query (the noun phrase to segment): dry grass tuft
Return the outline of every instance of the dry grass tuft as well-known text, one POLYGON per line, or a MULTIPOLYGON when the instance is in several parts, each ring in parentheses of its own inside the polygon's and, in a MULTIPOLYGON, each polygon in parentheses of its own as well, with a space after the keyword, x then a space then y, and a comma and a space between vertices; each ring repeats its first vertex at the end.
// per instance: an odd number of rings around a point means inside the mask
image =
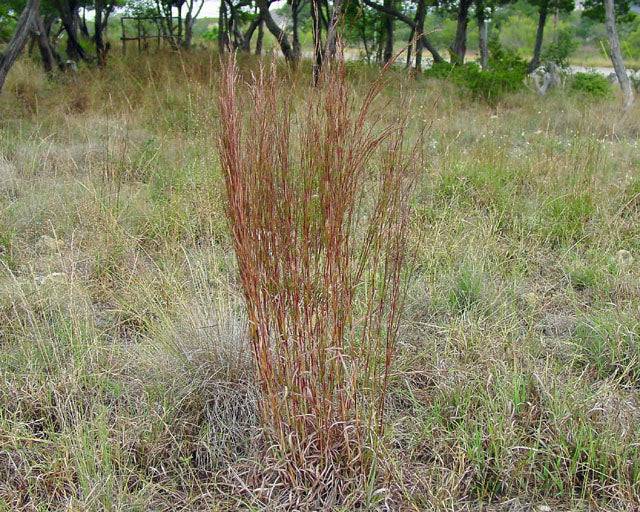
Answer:
POLYGON ((286 84, 277 77, 274 65, 270 71, 261 70, 249 86, 250 110, 245 112, 236 64, 232 59, 223 71, 220 99, 222 126, 219 145, 228 198, 228 213, 250 325, 250 334, 262 397, 261 408, 268 453, 280 462, 276 465, 277 481, 320 505, 329 506, 356 489, 365 490, 367 481, 375 480, 377 444, 383 429, 384 406, 402 302, 401 275, 405 258, 412 165, 403 152, 404 120, 382 127, 372 120, 371 107, 383 84, 378 79, 357 106, 349 91, 342 64, 328 71, 317 89, 309 91, 298 111, 286 99, 286 84))

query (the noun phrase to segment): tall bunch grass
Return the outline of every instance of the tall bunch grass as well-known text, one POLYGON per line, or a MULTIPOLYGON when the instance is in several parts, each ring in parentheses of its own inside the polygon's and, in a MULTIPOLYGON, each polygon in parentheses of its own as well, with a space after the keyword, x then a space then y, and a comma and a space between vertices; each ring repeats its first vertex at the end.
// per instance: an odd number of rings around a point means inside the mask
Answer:
POLYGON ((289 82, 278 77, 274 67, 263 69, 248 83, 241 80, 235 63, 232 59, 223 69, 219 104, 221 124, 219 148, 228 197, 228 213, 249 320, 251 341, 262 399, 261 412, 268 449, 281 484, 303 490, 325 503, 361 487, 372 477, 383 423, 384 406, 403 298, 403 268, 406 254, 410 189, 415 161, 404 148, 404 118, 384 125, 371 108, 384 83, 379 79, 359 101, 349 89, 342 63, 326 71, 317 88, 310 88, 296 110, 290 100, 289 82))

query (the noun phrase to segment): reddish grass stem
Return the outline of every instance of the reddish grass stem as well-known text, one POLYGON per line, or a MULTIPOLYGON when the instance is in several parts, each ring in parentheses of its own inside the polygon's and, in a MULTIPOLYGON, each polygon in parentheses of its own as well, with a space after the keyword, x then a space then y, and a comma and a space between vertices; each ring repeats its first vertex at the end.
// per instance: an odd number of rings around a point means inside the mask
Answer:
POLYGON ((277 76, 274 64, 270 70, 261 69, 244 91, 234 58, 223 66, 219 104, 221 124, 219 147, 228 200, 227 209, 249 320, 251 340, 262 398, 261 412, 267 440, 284 465, 287 484, 311 490, 319 496, 361 481, 369 475, 383 425, 384 406, 402 302, 402 272, 407 238, 409 199, 413 162, 403 151, 404 119, 380 128, 372 113, 372 106, 384 83, 377 81, 358 104, 350 92, 342 62, 327 68, 318 87, 309 90, 302 109, 295 112, 287 97, 287 82, 277 76))

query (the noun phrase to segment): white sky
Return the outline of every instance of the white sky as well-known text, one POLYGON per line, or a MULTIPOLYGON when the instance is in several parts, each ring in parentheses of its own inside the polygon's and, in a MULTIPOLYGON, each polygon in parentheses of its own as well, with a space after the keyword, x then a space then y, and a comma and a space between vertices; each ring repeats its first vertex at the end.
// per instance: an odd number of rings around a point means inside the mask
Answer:
MULTIPOLYGON (((204 4, 200 13, 199 18, 206 18, 217 17, 219 12, 220 0, 204 0, 204 4)), ((281 6, 285 3, 284 0, 278 0, 272 3, 272 9, 277 8, 281 6)), ((87 11, 86 18, 93 21, 94 15, 94 11, 87 11)), ((200 4, 199 0, 196 3, 196 9, 200 4)), ((119 8, 116 12, 121 11, 119 8)))
POLYGON ((201 12, 200 17, 217 17, 219 9, 220 4, 219 0, 205 0, 204 5, 201 12))
MULTIPOLYGON (((201 12, 200 17, 204 18, 207 17, 217 17, 219 12, 220 0, 204 0, 204 5, 201 12)), ((284 0, 277 0, 271 4, 271 9, 276 9, 280 7, 285 3, 284 0)), ((199 5, 199 1, 198 3, 195 5, 199 5)))

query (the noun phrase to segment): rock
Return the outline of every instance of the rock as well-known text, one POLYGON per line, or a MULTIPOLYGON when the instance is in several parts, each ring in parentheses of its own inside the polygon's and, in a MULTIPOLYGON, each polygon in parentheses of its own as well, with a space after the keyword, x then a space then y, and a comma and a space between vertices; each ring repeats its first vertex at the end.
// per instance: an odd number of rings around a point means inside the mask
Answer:
POLYGON ((42 235, 39 239, 37 245, 40 249, 47 250, 52 252, 56 252, 64 246, 64 241, 59 239, 54 238, 47 235, 42 235))
POLYGON ((11 188, 15 182, 17 177, 17 171, 14 165, 12 164, 4 158, 0 156, 0 191, 11 188))
POLYGON ((67 60, 64 64, 65 71, 68 71, 74 74, 77 74, 78 70, 77 64, 75 61, 71 60, 67 60))
POLYGON ((534 308, 538 307, 541 303, 541 299, 536 293, 532 292, 528 292, 523 295, 522 298, 525 304, 530 307, 534 308))
POLYGON ((576 325, 576 318, 569 315, 558 313, 548 313, 537 327, 545 336, 560 337, 566 337, 570 336, 574 333, 576 325))
POLYGON ((529 76, 532 80, 534 86, 539 94, 543 96, 551 89, 561 84, 560 68, 555 63, 549 62, 535 69, 529 76))
POLYGON ((618 264, 621 268, 627 268, 632 264, 634 259, 631 253, 627 250, 619 250, 616 255, 616 260, 618 264))
POLYGON ((62 282, 66 280, 67 274, 63 272, 54 272, 47 275, 42 276, 38 276, 34 279, 38 285, 44 285, 50 282, 62 282))

